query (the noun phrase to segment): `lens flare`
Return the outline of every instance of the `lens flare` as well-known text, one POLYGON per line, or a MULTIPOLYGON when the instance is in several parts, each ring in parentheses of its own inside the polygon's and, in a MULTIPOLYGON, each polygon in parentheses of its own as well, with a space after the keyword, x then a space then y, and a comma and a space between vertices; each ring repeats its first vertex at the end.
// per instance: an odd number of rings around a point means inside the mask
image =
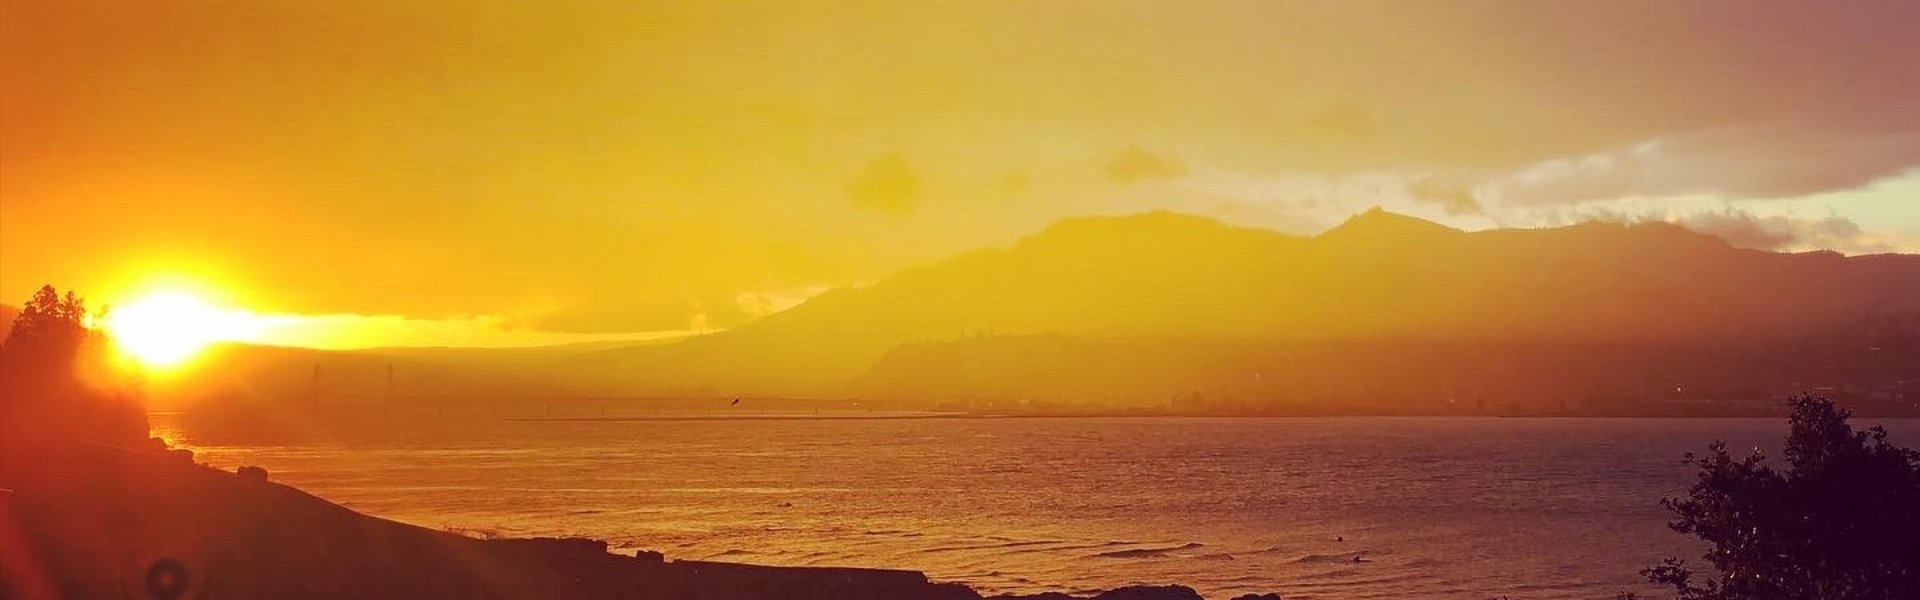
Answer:
POLYGON ((226 341, 251 341, 257 339, 264 328, 264 321, 253 313, 213 306, 189 294, 177 292, 160 292, 118 306, 106 316, 106 329, 120 350, 148 368, 165 369, 183 365, 211 344, 226 341))

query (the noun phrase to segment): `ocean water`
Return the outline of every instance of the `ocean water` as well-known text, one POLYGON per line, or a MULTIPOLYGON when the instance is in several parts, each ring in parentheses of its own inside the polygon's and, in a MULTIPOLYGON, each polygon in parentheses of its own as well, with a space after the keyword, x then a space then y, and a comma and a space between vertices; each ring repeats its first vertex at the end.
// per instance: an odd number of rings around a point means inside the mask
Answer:
MULTIPOLYGON (((1137 583, 1190 585, 1211 598, 1274 590, 1291 599, 1432 598, 1610 598, 1618 590, 1647 590, 1636 571, 1670 554, 1697 560, 1702 547, 1668 529, 1660 498, 1682 493, 1693 477, 1679 458, 1721 438, 1737 450, 1779 447, 1785 422, 1774 419, 1536 419, 1452 418, 1207 419, 1195 418, 492 421, 453 430, 392 428, 368 435, 290 445, 214 445, 160 416, 156 427, 214 466, 263 465, 279 480, 372 515, 481 535, 594 537, 622 550, 656 549, 675 559, 709 559, 766 564, 906 568, 992 592, 1083 591, 1137 583)), ((1888 422, 1898 442, 1920 426, 1911 422, 1888 422)))

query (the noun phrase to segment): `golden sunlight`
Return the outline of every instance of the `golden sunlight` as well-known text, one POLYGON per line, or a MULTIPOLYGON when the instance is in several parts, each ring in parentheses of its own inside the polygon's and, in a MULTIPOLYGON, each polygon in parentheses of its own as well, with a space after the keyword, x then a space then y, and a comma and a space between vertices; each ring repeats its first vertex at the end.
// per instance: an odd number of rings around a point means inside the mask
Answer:
POLYGON ((213 306, 190 294, 179 292, 162 292, 149 295, 117 307, 106 316, 105 328, 119 349, 148 368, 165 369, 183 365, 210 344, 225 341, 253 341, 260 336, 265 327, 265 320, 249 312, 213 306))

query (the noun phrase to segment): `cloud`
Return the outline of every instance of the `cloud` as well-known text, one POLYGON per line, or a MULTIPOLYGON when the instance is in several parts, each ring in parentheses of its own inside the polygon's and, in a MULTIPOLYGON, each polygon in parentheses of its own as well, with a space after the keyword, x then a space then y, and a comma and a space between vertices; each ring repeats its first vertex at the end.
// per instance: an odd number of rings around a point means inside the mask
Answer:
POLYGON ((1124 185, 1130 185, 1141 181, 1180 178, 1188 172, 1185 164, 1176 159, 1154 155, 1143 150, 1137 145, 1130 145, 1109 159, 1105 166, 1105 172, 1112 181, 1124 185))
POLYGON ((1372 112, 1360 102, 1349 99, 1343 99, 1329 103, 1311 116, 1306 123, 1307 132, 1320 136, 1337 138, 1364 139, 1373 137, 1377 129, 1376 120, 1372 112))
POLYGON ((1843 216, 1805 217, 1788 214, 1756 214, 1750 210, 1732 206, 1688 211, 1653 208, 1638 209, 1619 207, 1596 206, 1559 214, 1548 223, 1559 225, 1586 222, 1601 222, 1625 224, 1650 223, 1668 223, 1717 237, 1736 247, 1773 251, 1831 250, 1851 254, 1880 253, 1894 250, 1884 239, 1872 236, 1855 221, 1843 216))
MULTIPOLYGON (((888 11, 823 11, 802 3, 765 2, 751 10, 702 3, 338 2, 174 3, 1 1, 0 70, 9 77, 0 106, 0 299, 25 297, 41 281, 69 281, 91 291, 169 264, 254 293, 263 308, 292 313, 398 314, 427 319, 518 311, 527 297, 559 313, 537 325, 577 332, 726 327, 753 316, 736 297, 743 291, 874 280, 906 266, 1013 239, 1061 217, 1163 208, 1226 215, 1240 223, 1314 232, 1374 203, 1469 228, 1540 223, 1536 215, 1644 195, 1647 206, 1692 212, 1721 206, 1720 195, 1756 198, 1851 185, 1914 165, 1920 80, 1907 39, 1920 39, 1920 2, 1865 2, 1842 9, 1805 1, 1520 3, 1410 3, 1385 12, 1375 3, 1204 3, 1175 10, 1156 2, 915 4, 888 11), (1018 194, 1019 201, 942 202, 959 191, 1018 194), (1013 168, 1032 173, 1029 183, 994 178, 1013 168), (1408 189, 1433 174, 1435 189, 1408 189)), ((1901 198, 1743 203, 1761 215, 1825 215, 1828 204, 1884 240, 1920 251, 1920 216, 1906 190, 1901 198)))
POLYGON ((815 285, 797 288, 777 290, 745 291, 736 294, 735 301, 741 311, 751 318, 757 318, 783 311, 803 303, 813 297, 829 290, 829 286, 815 285))
POLYGON ((1574 204, 1630 197, 1650 197, 1704 194, 1733 199, 1775 199, 1855 188, 1920 167, 1920 127, 1880 130, 1859 130, 1799 124, 1728 128, 1656 138, 1630 147, 1582 156, 1541 161, 1494 180, 1503 200, 1518 205, 1574 204))
POLYGON ((913 211, 920 192, 919 177, 899 152, 893 152, 875 158, 861 174, 846 183, 845 190, 855 207, 893 214, 905 214, 913 211))
POLYGON ((601 332, 724 329, 750 321, 754 316, 736 300, 733 293, 720 291, 702 292, 684 290, 678 294, 662 294, 643 297, 602 296, 556 309, 527 319, 530 327, 539 331, 573 333, 596 333, 601 332))
POLYGON ((423 319, 392 315, 332 314, 319 315, 269 314, 259 316, 264 326, 256 341, 263 344, 300 346, 338 350, 387 347, 425 347, 448 346, 524 347, 596 341, 635 341, 673 337, 695 333, 690 329, 668 329, 639 332, 600 333, 560 332, 528 328, 516 323, 522 318, 517 315, 487 315, 430 319, 423 319))
POLYGON ((1915 191, 1920 191, 1920 170, 1851 190, 1783 199, 1743 200, 1712 194, 1613 197, 1578 203, 1531 204, 1504 202, 1498 197, 1503 180, 1485 172, 1425 169, 1362 171, 1336 176, 1299 172, 1250 173, 1203 163, 1196 166, 1191 176, 1169 189, 1186 195, 1154 193, 1155 206, 1211 215, 1237 223, 1303 234, 1319 232, 1372 205, 1467 230, 1507 227, 1560 227, 1595 221, 1622 223, 1670 223, 1720 237, 1739 247, 1781 251, 1832 250, 1852 254, 1915 250, 1920 234, 1920 213, 1910 212, 1915 191))
POLYGON ((1819 249, 1845 251, 1881 251, 1885 249, 1863 239, 1863 230, 1855 221, 1839 216, 1805 218, 1777 215, 1764 217, 1731 208, 1692 214, 1677 219, 1677 223, 1692 230, 1716 236, 1735 246, 1766 250, 1797 249, 1819 249))
POLYGON ((1485 212, 1473 189, 1457 179, 1438 176, 1429 176, 1415 181, 1408 186, 1408 193, 1417 202, 1436 205, 1440 207, 1450 215, 1477 215, 1485 212))

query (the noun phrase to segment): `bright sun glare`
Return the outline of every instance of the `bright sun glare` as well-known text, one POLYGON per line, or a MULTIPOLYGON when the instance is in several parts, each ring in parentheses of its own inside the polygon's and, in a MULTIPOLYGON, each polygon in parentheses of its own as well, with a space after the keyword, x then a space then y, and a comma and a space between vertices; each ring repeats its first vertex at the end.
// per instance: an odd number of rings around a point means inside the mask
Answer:
POLYGON ((149 368, 169 368, 184 364, 210 344, 225 341, 249 341, 258 337, 263 327, 260 318, 248 312, 215 307, 189 294, 177 292, 160 292, 117 306, 106 316, 106 329, 121 350, 149 368))

